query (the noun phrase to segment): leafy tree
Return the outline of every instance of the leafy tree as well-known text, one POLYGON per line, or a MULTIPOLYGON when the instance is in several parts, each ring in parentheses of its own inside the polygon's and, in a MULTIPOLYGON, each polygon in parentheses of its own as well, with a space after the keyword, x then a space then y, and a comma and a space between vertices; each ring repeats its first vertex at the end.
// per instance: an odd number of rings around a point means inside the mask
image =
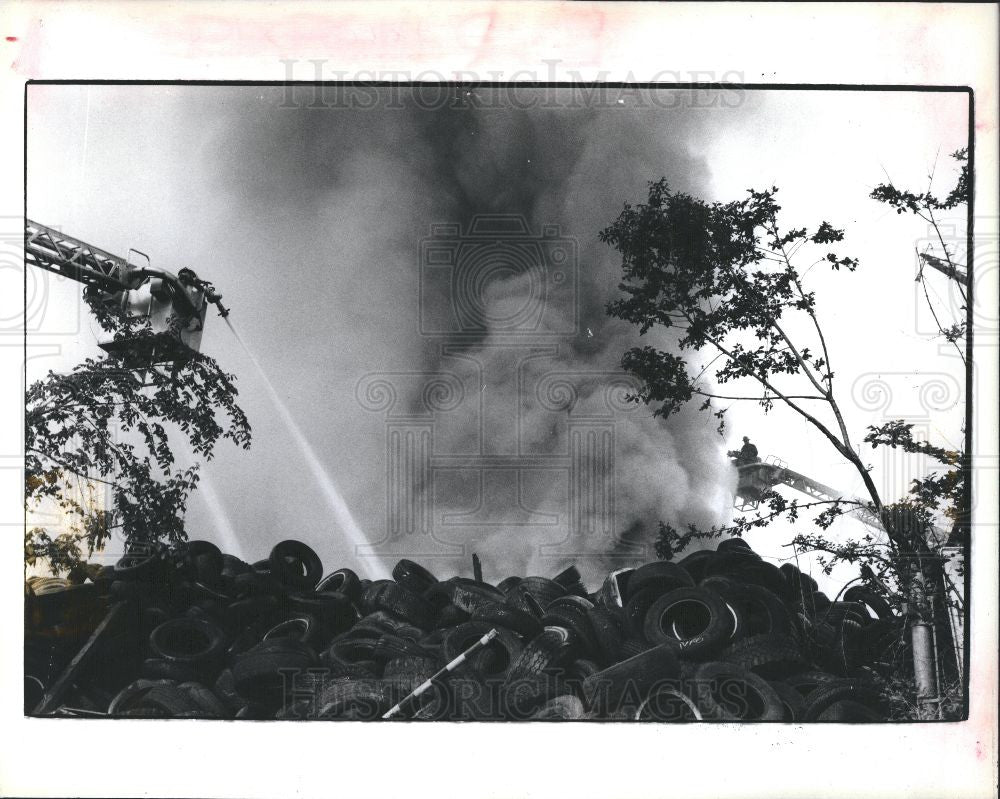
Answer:
MULTIPOLYGON (((641 381, 634 399, 650 405, 655 416, 668 416, 693 400, 719 420, 719 433, 724 432, 726 407, 733 402, 756 402, 766 414, 779 402, 806 421, 859 473, 868 498, 797 502, 770 490, 761 497, 766 510, 705 531, 692 526, 683 533, 661 522, 657 553, 666 559, 683 550, 694 539, 744 533, 782 516, 794 522, 804 509, 816 509, 817 534, 799 534, 792 543, 805 550, 820 552, 828 574, 837 562, 862 563, 864 579, 873 589, 892 592, 896 602, 925 613, 926 591, 939 591, 940 563, 929 535, 936 511, 954 504, 962 480, 953 471, 914 482, 910 495, 893 504, 882 497, 848 429, 837 396, 837 375, 817 312, 817 298, 804 279, 812 268, 854 273, 860 262, 838 251, 845 234, 825 220, 813 229, 780 227, 776 188, 764 191, 749 190, 745 200, 711 204, 686 194, 671 192, 665 178, 650 184, 647 202, 625 206, 617 220, 599 234, 602 240, 622 254, 622 296, 607 304, 608 314, 637 325, 642 336, 655 327, 672 334, 680 353, 668 352, 649 345, 632 348, 622 358, 622 367, 641 381), (887 532, 887 543, 869 534, 856 541, 834 542, 824 532, 844 512, 875 521, 887 532), (709 357, 708 365, 694 373, 688 353, 709 357)), ((912 425, 899 421, 869 428, 863 442, 929 456, 950 467, 959 462, 961 455, 913 440, 912 425)), ((962 197, 961 184, 952 195, 962 197)))
POLYGON ((943 200, 932 194, 934 171, 928 178, 928 187, 922 194, 898 188, 891 183, 880 184, 871 192, 870 197, 894 208, 898 214, 910 213, 923 220, 933 234, 936 245, 929 244, 917 253, 917 274, 915 279, 921 286, 925 302, 941 337, 952 346, 963 364, 966 375, 967 404, 964 430, 966 439, 963 452, 946 452, 913 440, 912 429, 901 420, 893 420, 871 432, 873 446, 880 444, 928 455, 949 468, 940 473, 934 472, 923 479, 915 481, 911 493, 916 503, 931 512, 941 512, 953 525, 950 541, 965 550, 969 541, 969 477, 971 466, 971 388, 972 384, 971 329, 968 324, 968 267, 958 261, 953 247, 946 242, 940 223, 940 212, 955 210, 967 204, 971 189, 967 149, 963 148, 950 154, 959 166, 959 173, 955 184, 943 200), (933 301, 928 286, 928 266, 955 287, 961 302, 958 312, 966 317, 949 318, 944 315, 949 311, 933 301))
POLYGON ((199 481, 198 465, 176 468, 172 435, 181 435, 194 455, 209 460, 220 437, 247 449, 251 441, 251 428, 238 402, 234 379, 209 356, 188 350, 169 370, 156 365, 165 338, 151 330, 148 320, 128 315, 101 302, 96 295, 84 293, 90 309, 122 355, 86 360, 67 374, 50 373, 27 390, 25 438, 26 506, 30 510, 47 501, 57 504, 69 530, 57 536, 41 526, 25 531, 25 559, 28 566, 44 561, 53 573, 81 573, 86 558, 103 548, 116 528, 129 547, 156 542, 173 542, 185 539, 184 516, 187 500, 199 481), (106 486, 111 496, 111 508, 101 509, 92 501, 80 501, 98 486, 106 486))

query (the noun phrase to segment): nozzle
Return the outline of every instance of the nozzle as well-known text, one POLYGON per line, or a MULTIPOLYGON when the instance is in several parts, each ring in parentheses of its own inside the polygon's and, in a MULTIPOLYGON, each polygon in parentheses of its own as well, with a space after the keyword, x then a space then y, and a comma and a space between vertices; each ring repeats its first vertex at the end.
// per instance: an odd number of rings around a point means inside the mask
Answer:
POLYGON ((207 300, 217 306, 219 314, 223 319, 229 316, 230 311, 224 307, 221 301, 223 296, 213 290, 209 290, 206 294, 207 300))

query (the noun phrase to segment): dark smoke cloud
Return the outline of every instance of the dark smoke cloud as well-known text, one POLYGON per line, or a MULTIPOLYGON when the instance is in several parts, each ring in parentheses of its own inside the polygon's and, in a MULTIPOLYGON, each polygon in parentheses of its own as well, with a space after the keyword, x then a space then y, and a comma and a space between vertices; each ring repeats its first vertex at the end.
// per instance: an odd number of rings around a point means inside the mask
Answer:
MULTIPOLYGON (((371 371, 460 371, 466 393, 488 396, 487 408, 519 408, 524 424, 521 437, 533 454, 549 455, 566 451, 566 419, 586 413, 614 379, 582 381, 571 404, 558 413, 545 406, 539 394, 513 382, 514 355, 501 347, 504 331, 489 328, 449 341, 420 338, 417 306, 419 242, 435 222, 456 222, 465 229, 478 214, 522 214, 534 232, 553 224, 579 244, 578 334, 557 339, 559 352, 524 371, 530 380, 552 371, 615 373, 623 351, 638 341, 634 330, 606 316, 603 305, 614 295, 619 278, 617 255, 598 242, 597 233, 614 219, 624 202, 642 200, 648 183, 664 174, 677 189, 703 194, 709 171, 695 150, 716 109, 636 107, 502 109, 499 102, 427 109, 402 94, 399 108, 277 109, 278 92, 254 89, 241 94, 228 90, 203 154, 226 207, 215 212, 252 230, 227 242, 242 268, 241 281, 228 291, 279 384, 286 385, 293 412, 302 418, 365 531, 377 539, 386 512, 384 419, 360 409, 352 394, 358 378, 371 371), (456 352, 483 364, 482 379, 457 365, 456 352)), ((572 560, 593 575, 615 562, 650 557, 656 521, 709 524, 722 520, 727 506, 730 477, 709 417, 686 411, 664 422, 642 407, 617 412, 615 531, 563 541, 558 530, 520 526, 513 512, 499 526, 459 525, 444 536, 466 548, 440 565, 441 572, 468 571, 468 552, 480 552, 490 578, 528 572, 548 574, 572 560)), ((247 516, 241 529, 264 540, 295 535, 316 546, 327 563, 355 564, 310 486, 308 474, 278 474, 267 454, 279 451, 281 432, 261 402, 249 410, 264 414, 250 467, 234 458, 221 482, 259 485, 256 501, 271 505, 265 530, 247 516)), ((482 420, 460 413, 439 415, 434 450, 475 453, 482 420)), ((433 497, 435 513, 467 513, 478 488, 468 473, 442 478, 433 497)), ((514 275, 490 283, 486 293, 491 311, 498 315, 524 301, 525 278, 514 275)), ((528 509, 565 507, 565 488, 543 481, 525 489, 528 509)), ((496 422, 486 447, 499 453, 516 450, 517 431, 496 422)), ((545 324, 558 327, 573 308, 553 306, 545 324)), ((399 400, 413 411, 424 399, 411 386, 399 400)))

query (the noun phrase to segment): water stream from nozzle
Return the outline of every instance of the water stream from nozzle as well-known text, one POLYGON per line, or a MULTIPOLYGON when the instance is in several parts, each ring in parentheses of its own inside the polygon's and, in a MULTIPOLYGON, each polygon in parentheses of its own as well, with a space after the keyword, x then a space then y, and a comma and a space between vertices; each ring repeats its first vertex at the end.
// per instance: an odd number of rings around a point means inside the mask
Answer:
POLYGON ((314 477, 318 483, 339 527, 343 530, 353 547, 356 555, 370 564, 372 580, 389 576, 389 570, 386 565, 377 555, 369 556, 360 555, 359 549, 370 547, 370 541, 355 520, 347 504, 338 488, 270 380, 262 366, 235 328, 228 317, 223 317, 226 324, 251 361, 263 381, 265 387, 281 418, 306 461, 314 477))

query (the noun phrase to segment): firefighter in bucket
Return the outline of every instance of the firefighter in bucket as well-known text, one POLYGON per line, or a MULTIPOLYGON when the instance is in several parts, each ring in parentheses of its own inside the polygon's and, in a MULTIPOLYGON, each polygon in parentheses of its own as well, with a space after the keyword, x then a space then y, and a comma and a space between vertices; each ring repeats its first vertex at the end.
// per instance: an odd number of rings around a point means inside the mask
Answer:
POLYGON ((760 462, 761 460, 756 446, 751 443, 748 436, 743 436, 743 447, 739 450, 732 450, 727 453, 730 457, 734 458, 733 462, 736 467, 744 466, 760 462))

